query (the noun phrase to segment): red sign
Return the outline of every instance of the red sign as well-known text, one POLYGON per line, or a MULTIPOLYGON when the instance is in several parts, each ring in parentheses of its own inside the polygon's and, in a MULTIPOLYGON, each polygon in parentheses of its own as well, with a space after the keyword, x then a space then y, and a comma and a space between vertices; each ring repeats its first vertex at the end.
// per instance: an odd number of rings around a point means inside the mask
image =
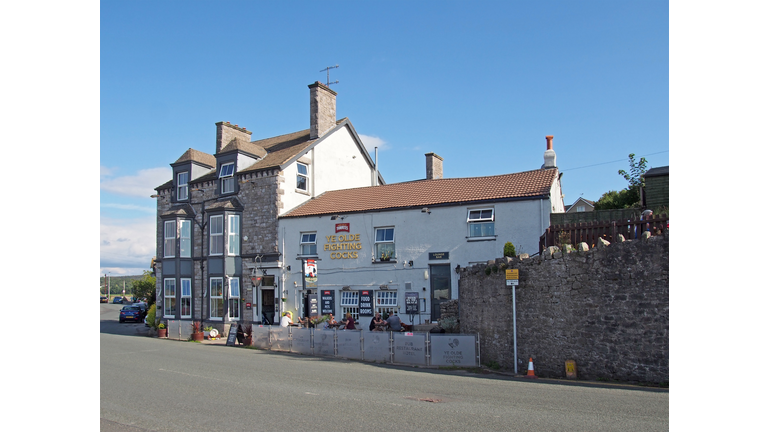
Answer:
POLYGON ((349 223, 339 223, 335 225, 335 231, 336 233, 341 232, 350 232, 350 227, 349 223))

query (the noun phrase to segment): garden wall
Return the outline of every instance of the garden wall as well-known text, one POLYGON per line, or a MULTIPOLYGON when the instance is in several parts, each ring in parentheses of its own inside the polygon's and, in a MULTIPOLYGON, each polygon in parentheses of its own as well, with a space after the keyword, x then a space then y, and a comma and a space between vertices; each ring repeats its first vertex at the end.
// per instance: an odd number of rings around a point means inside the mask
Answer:
POLYGON ((586 251, 563 254, 550 247, 540 256, 524 259, 504 258, 462 269, 459 286, 460 320, 462 333, 479 333, 481 362, 486 365, 494 361, 507 370, 514 370, 512 303, 512 287, 506 286, 504 268, 519 269, 520 279, 516 292, 518 364, 518 373, 526 374, 529 358, 533 358, 536 375, 543 377, 565 377, 565 360, 576 360, 578 378, 664 383, 669 381, 669 234, 634 241, 618 242, 586 251))

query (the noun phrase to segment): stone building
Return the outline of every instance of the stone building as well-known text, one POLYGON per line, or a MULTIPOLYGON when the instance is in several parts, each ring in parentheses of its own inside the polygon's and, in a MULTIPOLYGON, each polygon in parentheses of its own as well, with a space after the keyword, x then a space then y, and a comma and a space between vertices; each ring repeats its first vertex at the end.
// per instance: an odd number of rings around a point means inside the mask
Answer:
POLYGON ((281 251, 278 216, 327 191, 383 184, 383 180, 349 119, 336 120, 336 92, 321 83, 310 84, 310 123, 308 129, 279 136, 251 141, 252 132, 241 126, 227 122, 217 122, 214 154, 189 148, 172 164, 173 178, 157 188, 157 260, 156 264, 158 317, 165 319, 204 321, 213 324, 240 320, 248 322, 274 319, 278 303, 281 277, 276 277, 285 265, 281 251))

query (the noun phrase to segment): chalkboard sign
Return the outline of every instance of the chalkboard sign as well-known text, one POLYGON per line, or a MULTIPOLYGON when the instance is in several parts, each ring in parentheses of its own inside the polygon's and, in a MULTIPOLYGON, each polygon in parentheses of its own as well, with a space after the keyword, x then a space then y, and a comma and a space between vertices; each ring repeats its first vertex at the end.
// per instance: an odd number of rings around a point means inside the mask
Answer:
POLYGON ((234 323, 230 325, 230 327, 229 332, 226 344, 228 346, 235 346, 236 339, 237 333, 237 324, 234 323))
POLYGON ((321 295, 321 314, 325 315, 334 313, 335 309, 335 290, 322 290, 321 295))
POLYGON ((359 293, 359 316, 373 316, 373 298, 372 291, 368 290, 360 290, 359 293))
POLYGON ((310 294, 309 296, 308 294, 309 308, 309 316, 317 316, 318 314, 318 301, 317 294, 310 294))
POLYGON ((406 314, 411 315, 415 315, 419 313, 419 296, 417 292, 405 292, 405 300, 406 314))

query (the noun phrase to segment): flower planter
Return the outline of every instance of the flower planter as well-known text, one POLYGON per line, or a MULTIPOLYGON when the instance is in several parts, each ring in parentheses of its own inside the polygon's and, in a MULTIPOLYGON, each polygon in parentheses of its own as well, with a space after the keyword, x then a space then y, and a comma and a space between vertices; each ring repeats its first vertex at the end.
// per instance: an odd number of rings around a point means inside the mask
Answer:
POLYGON ((196 333, 192 333, 192 340, 195 341, 203 341, 205 336, 203 332, 198 332, 196 333))
POLYGON ((244 345, 247 346, 251 346, 252 344, 252 336, 246 336, 244 339, 244 345))
POLYGON ((158 336, 159 338, 163 338, 167 337, 167 329, 158 329, 158 336))

